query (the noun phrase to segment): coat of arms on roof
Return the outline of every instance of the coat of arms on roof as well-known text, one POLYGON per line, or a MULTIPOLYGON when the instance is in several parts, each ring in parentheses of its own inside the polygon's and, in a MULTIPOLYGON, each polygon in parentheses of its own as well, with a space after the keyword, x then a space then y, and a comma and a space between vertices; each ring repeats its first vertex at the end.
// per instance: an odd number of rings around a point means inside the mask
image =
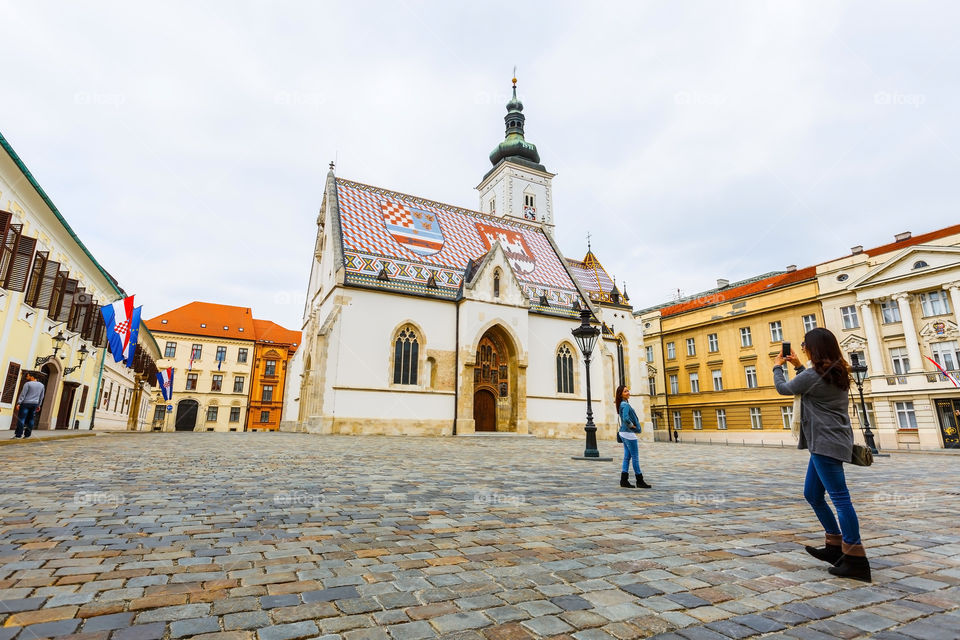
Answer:
POLYGON ((444 247, 444 238, 437 213, 415 208, 399 202, 384 200, 380 202, 384 224, 387 230, 395 240, 406 248, 420 255, 426 256, 436 254, 444 247))
POLYGON ((488 251, 496 241, 500 243, 515 272, 522 273, 532 273, 536 266, 536 261, 525 240, 522 232, 507 229, 483 223, 477 222, 476 226, 482 242, 488 251))

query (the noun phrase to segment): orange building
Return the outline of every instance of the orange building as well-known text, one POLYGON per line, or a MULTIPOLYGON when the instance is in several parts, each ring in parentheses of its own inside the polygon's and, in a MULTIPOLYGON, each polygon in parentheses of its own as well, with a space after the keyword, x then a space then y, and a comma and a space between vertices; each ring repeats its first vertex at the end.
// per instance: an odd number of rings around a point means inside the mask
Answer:
POLYGON ((254 319, 256 339, 250 390, 250 406, 247 416, 246 430, 252 431, 265 430, 278 430, 282 416, 283 398, 288 364, 293 357, 301 340, 301 332, 288 330, 270 321, 254 319))

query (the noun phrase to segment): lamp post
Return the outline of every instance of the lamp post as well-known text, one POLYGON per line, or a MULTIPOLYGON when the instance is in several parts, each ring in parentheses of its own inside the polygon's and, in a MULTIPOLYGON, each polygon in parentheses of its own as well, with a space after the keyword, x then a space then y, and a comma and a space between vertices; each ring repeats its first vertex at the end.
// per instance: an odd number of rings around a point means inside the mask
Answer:
POLYGON ((90 353, 87 348, 86 344, 82 344, 78 352, 79 358, 79 362, 77 366, 66 368, 63 374, 68 375, 81 367, 86 356, 90 353))
POLYGON ((48 356, 36 358, 35 367, 40 367, 43 363, 52 358, 54 358, 62 347, 66 339, 61 329, 53 339, 52 337, 54 346, 53 354, 48 356))
POLYGON ((878 451, 870 425, 869 419, 866 409, 863 392, 863 384, 867 376, 867 365, 860 362, 857 354, 851 354, 851 370, 859 392, 861 407, 862 425, 864 429, 864 436, 867 446, 871 449, 872 453, 876 455, 878 451))
POLYGON ((591 325, 590 320, 592 313, 588 307, 580 310, 581 325, 571 331, 584 357, 586 376, 586 398, 587 402, 586 423, 584 429, 586 433, 586 444, 583 458, 600 460, 596 437, 596 427, 593 421, 590 375, 590 359, 601 330, 591 325))

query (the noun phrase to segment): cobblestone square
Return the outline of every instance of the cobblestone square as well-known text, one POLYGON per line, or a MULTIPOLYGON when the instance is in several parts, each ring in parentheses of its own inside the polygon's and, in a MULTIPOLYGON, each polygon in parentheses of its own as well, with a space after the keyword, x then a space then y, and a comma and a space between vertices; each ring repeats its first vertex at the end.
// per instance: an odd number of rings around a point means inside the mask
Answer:
POLYGON ((582 442, 525 438, 419 438, 319 436, 281 433, 168 433, 107 435, 0 447, 3 474, 0 504, 0 640, 66 637, 110 639, 199 638, 278 640, 298 638, 513 639, 546 637, 594 640, 652 637, 676 639, 773 638, 960 638, 960 529, 957 455, 895 454, 866 469, 850 468, 848 479, 873 570, 873 584, 834 578, 802 546, 823 543, 819 525, 802 497, 806 451, 661 443, 642 446, 641 461, 652 490, 618 488, 620 447, 609 441, 600 446, 615 462, 577 462, 582 442))

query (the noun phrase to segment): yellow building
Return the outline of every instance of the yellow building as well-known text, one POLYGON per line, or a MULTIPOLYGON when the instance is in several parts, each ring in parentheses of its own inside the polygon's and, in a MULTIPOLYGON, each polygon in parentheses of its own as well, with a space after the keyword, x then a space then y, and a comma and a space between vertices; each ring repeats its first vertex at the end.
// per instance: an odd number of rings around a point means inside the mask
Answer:
POLYGON ((34 372, 47 388, 36 429, 88 429, 95 420, 97 392, 105 353, 105 329, 97 307, 124 297, 123 291, 83 244, 5 138, 0 134, 0 372, 4 376, 0 390, 0 430, 15 428, 13 409, 26 373, 34 372))
POLYGON ((760 444, 796 444, 788 430, 793 400, 779 395, 773 386, 772 359, 781 351, 783 341, 791 341, 793 350, 799 350, 805 332, 823 324, 815 267, 799 269, 790 266, 787 270, 731 285, 721 280, 717 288, 679 302, 636 312, 644 332, 645 355, 650 375, 648 388, 657 440, 669 440, 676 429, 681 441, 730 441, 760 444))

